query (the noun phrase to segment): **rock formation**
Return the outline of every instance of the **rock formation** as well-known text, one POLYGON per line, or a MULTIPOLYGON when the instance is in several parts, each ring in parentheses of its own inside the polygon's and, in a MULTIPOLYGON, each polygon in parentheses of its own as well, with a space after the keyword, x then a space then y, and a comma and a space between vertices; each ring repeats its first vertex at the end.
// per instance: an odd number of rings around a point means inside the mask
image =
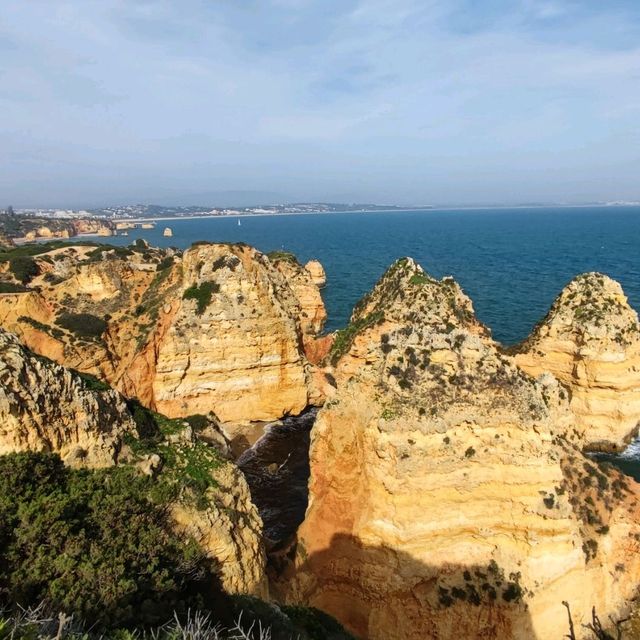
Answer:
POLYGON ((577 277, 561 292, 548 314, 524 343, 515 348, 515 363, 533 377, 549 371, 568 389, 571 409, 576 418, 577 428, 584 433, 584 442, 591 448, 621 448, 637 433, 640 416, 640 327, 636 313, 629 305, 620 285, 606 276, 596 273, 589 273, 577 277))
POLYGON ((155 375, 153 385, 153 405, 168 415, 186 415, 214 410, 222 421, 269 420, 291 413, 300 413, 308 404, 306 361, 301 352, 301 338, 298 325, 299 303, 281 274, 266 258, 249 246, 197 245, 184 254, 182 268, 182 300, 169 313, 171 319, 156 348, 155 375))
POLYGON ((310 336, 315 336, 321 332, 327 319, 327 314, 320 294, 319 287, 324 285, 324 271, 317 261, 309 262, 312 266, 311 270, 302 266, 292 254, 284 252, 275 252, 269 255, 270 260, 282 274, 291 288, 300 305, 300 323, 303 334, 310 336))
POLYGON ((309 260, 303 267, 310 273, 312 281, 319 288, 323 288, 326 284, 326 274, 324 269, 321 263, 317 260, 309 260))
POLYGON ((305 269, 275 266, 267 257, 246 245, 198 244, 182 254, 169 250, 154 249, 140 241, 133 247, 81 246, 58 249, 35 257, 40 275, 33 278, 26 293, 0 295, 0 325, 13 332, 33 350, 73 368, 97 375, 129 397, 138 397, 143 404, 173 417, 214 411, 223 422, 270 420, 301 412, 310 401, 310 373, 302 342, 321 327, 326 315, 319 293, 305 269))
POLYGON ((57 452, 69 464, 97 467, 115 464, 125 434, 136 434, 136 426, 122 397, 116 392, 42 357, 28 351, 10 334, 0 328, 0 454, 28 450, 57 452))
POLYGON ((562 388, 550 374, 533 380, 503 355, 475 317, 471 302, 452 279, 434 280, 409 258, 396 262, 354 312, 351 325, 337 336, 331 356, 336 393, 321 410, 312 434, 309 508, 300 531, 295 564, 278 585, 289 602, 305 603, 328 611, 361 637, 376 640, 416 640, 426 638, 461 638, 542 639, 560 637, 568 627, 562 600, 569 602, 579 631, 594 605, 602 615, 619 613, 636 592, 640 567, 639 486, 613 469, 600 467, 580 454, 570 410, 562 388))
MULTIPOLYGON (((182 473, 186 463, 199 474, 210 473, 211 481, 204 506, 180 499, 173 500, 167 505, 174 525, 179 531, 195 538, 216 568, 222 587, 229 593, 267 595, 264 548, 261 540, 262 525, 244 477, 235 465, 224 460, 215 449, 197 440, 186 422, 162 420, 168 426, 163 440, 154 439, 158 453, 147 452, 148 445, 141 446, 138 438, 144 435, 123 397, 105 384, 67 369, 24 348, 14 337, 0 328, 0 455, 27 450, 56 452, 71 466, 102 467, 118 464, 136 464, 143 472, 163 478, 182 473), (202 461, 214 461, 205 465, 202 461)), ((179 475, 180 493, 186 488, 179 475)))

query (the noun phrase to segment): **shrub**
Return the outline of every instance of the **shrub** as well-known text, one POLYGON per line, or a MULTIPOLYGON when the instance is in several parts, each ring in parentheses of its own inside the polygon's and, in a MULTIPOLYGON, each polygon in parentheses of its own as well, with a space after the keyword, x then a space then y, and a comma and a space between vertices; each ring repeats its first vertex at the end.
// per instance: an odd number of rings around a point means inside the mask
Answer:
POLYGON ((197 315, 202 315, 204 311, 209 305, 211 303, 212 295, 219 292, 220 286, 216 283, 212 281, 206 281, 198 285, 193 285, 184 291, 183 295, 183 299, 188 300, 192 299, 197 301, 197 307, 196 311, 197 315))
POLYGON ((184 615, 189 607, 202 606, 203 600, 200 591, 210 576, 198 547, 191 539, 181 540, 169 529, 165 508, 151 501, 148 496, 153 480, 139 475, 130 467, 117 467, 98 471, 74 470, 64 467, 58 455, 39 453, 20 453, 0 457, 0 596, 5 606, 33 606, 43 601, 50 610, 60 611, 104 628, 161 623, 172 617, 173 610, 184 615))
POLYGON ((26 287, 22 285, 10 282, 0 282, 0 293, 19 293, 29 291, 26 287))
POLYGON ((9 260, 9 269, 16 279, 23 284, 27 284, 31 279, 39 274, 39 269, 34 259, 27 256, 19 256, 9 260))
POLYGON ((58 325, 70 331, 76 335, 83 338, 94 339, 100 338, 107 328, 107 324, 105 320, 91 314, 85 313, 81 313, 77 314, 73 313, 63 312, 57 317, 56 321, 58 325))
POLYGON ((268 253, 267 256, 271 262, 280 262, 278 261, 288 262, 292 264, 299 264, 299 263, 296 257, 293 253, 281 250, 277 250, 268 253))

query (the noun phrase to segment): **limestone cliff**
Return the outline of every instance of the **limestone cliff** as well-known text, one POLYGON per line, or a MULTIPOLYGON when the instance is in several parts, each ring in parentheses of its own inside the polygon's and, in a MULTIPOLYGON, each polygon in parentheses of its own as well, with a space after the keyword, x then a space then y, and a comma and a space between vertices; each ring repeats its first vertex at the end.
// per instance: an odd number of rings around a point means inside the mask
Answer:
POLYGON ((248 246, 200 243, 182 254, 138 244, 130 247, 86 246, 66 247, 33 257, 39 271, 25 292, 0 295, 0 325, 17 334, 31 349, 71 367, 97 375, 128 396, 139 398, 143 404, 173 417, 214 411, 222 421, 270 420, 301 412, 310 401, 310 373, 303 342, 320 328, 326 314, 317 289, 304 269, 277 268, 267 257, 248 246))
POLYGON ((640 327, 636 313, 629 305, 620 285, 606 276, 596 273, 589 273, 577 277, 561 292, 548 314, 524 343, 515 348, 515 363, 530 375, 537 376, 545 372, 551 372, 568 390, 571 409, 576 418, 577 428, 584 433, 585 443, 592 448, 621 448, 637 431, 640 420, 640 327))
POLYGON ((363 639, 471 638, 542 639, 560 637, 566 628, 566 613, 561 601, 568 600, 576 621, 585 620, 594 605, 603 614, 617 614, 635 594, 640 572, 639 486, 613 469, 604 469, 586 459, 574 445, 573 418, 558 382, 549 374, 534 381, 497 349, 487 330, 475 318, 471 302, 452 279, 434 280, 409 258, 396 263, 355 310, 351 325, 338 335, 332 356, 336 389, 333 397, 321 410, 312 433, 310 503, 299 536, 296 564, 279 584, 288 601, 310 604, 331 613, 363 639))
POLYGON ((126 434, 136 434, 136 426, 122 397, 118 393, 28 351, 10 334, 0 329, 0 454, 28 450, 57 452, 69 464, 97 467, 114 465, 126 434))
POLYGON ((306 361, 302 353, 300 328, 297 319, 300 312, 299 303, 285 279, 266 257, 250 247, 202 244, 191 248, 183 256, 181 297, 158 347, 153 386, 153 402, 158 409, 171 415, 186 415, 214 410, 222 421, 267 420, 302 411, 308 404, 306 361))
POLYGON ((326 274, 324 268, 321 263, 317 260, 309 260, 304 266, 305 270, 310 273, 313 283, 319 288, 323 288, 326 284, 326 274))
POLYGON ((304 334, 315 336, 321 332, 327 319, 327 313, 319 289, 325 282, 323 269, 319 262, 313 261, 303 267, 292 254, 281 252, 275 252, 269 255, 270 260, 282 274, 291 288, 299 303, 301 312, 300 321, 301 328, 304 334), (311 264, 311 269, 307 268, 311 264))
POLYGON ((142 472, 156 476, 160 495, 167 496, 167 505, 173 524, 179 531, 195 537, 214 566, 222 587, 229 593, 267 595, 264 548, 262 542, 262 524, 243 475, 235 465, 225 460, 217 449, 196 438, 188 424, 147 413, 139 407, 133 413, 121 395, 103 383, 69 370, 24 348, 14 336, 0 329, 0 455, 20 451, 48 451, 60 454, 66 463, 73 466, 102 467, 117 464, 136 464, 142 472), (195 500, 190 487, 202 485, 195 500))

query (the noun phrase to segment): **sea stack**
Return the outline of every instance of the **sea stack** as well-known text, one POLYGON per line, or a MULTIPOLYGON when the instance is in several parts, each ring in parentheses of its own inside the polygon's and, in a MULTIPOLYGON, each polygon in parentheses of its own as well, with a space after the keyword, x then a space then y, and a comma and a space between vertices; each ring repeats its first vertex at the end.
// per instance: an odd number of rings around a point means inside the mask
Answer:
POLYGON ((549 371, 567 388, 571 409, 576 419, 576 426, 583 434, 585 445, 593 449, 621 449, 637 433, 640 420, 640 327, 637 314, 630 306, 620 284, 605 275, 597 273, 587 273, 577 277, 564 288, 543 320, 524 343, 515 348, 515 361, 519 367, 534 377, 549 371))
POLYGON ((452 279, 434 280, 409 258, 396 262, 354 311, 350 326, 337 337, 331 357, 336 393, 321 410, 312 434, 309 506, 299 536, 295 566, 283 575, 281 586, 289 602, 310 604, 335 616, 360 637, 376 640, 421 640, 425 638, 508 639, 556 638, 567 628, 567 613, 562 602, 569 602, 576 626, 590 618, 594 605, 604 618, 618 615, 636 594, 636 577, 640 569, 639 485, 615 470, 602 468, 582 455, 565 391, 550 374, 533 380, 503 354, 475 316, 471 302, 452 279))

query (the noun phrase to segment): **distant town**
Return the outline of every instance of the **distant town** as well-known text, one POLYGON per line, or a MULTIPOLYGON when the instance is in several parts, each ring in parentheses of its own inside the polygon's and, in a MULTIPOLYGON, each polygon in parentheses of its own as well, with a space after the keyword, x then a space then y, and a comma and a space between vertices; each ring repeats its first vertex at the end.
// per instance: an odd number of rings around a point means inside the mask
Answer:
POLYGON ((132 219, 196 217, 209 217, 248 215, 262 215, 341 212, 399 210, 416 209, 427 209, 431 206, 410 207, 395 205, 327 203, 294 203, 290 204, 264 205, 245 207, 167 206, 143 204, 115 206, 93 209, 83 209, 77 210, 49 208, 10 208, 12 215, 42 218, 65 219, 75 219, 98 218, 111 220, 132 219))

